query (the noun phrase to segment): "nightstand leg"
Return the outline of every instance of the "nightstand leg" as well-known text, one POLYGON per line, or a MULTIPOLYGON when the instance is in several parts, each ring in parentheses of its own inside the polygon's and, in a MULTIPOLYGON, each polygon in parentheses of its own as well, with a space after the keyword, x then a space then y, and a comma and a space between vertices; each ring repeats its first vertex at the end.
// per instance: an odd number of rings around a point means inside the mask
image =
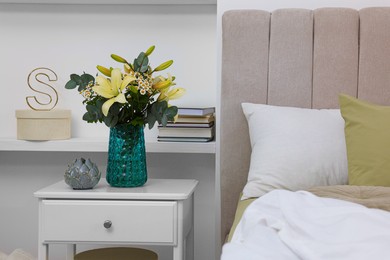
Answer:
POLYGON ((39 246, 38 255, 38 259, 43 260, 48 260, 49 251, 49 247, 48 244, 46 244, 40 243, 39 246))
POLYGON ((173 247, 173 260, 184 260, 185 254, 185 240, 186 238, 184 232, 184 202, 182 201, 178 201, 177 205, 178 219, 179 219, 178 224, 178 233, 177 242, 176 246, 173 247))
POLYGON ((173 249, 173 260, 194 260, 194 198, 193 194, 190 198, 184 201, 179 201, 178 204, 178 241, 177 245, 173 249))
POLYGON ((187 256, 186 260, 194 260, 194 229, 192 228, 189 234, 186 242, 187 246, 187 256))
POLYGON ((76 251, 76 245, 74 244, 67 244, 66 247, 67 245, 66 254, 66 260, 74 260, 74 258, 76 251))
POLYGON ((191 228, 190 233, 189 231, 187 238, 186 236, 185 245, 185 260, 193 260, 194 258, 194 230, 195 229, 191 228))
POLYGON ((191 212, 190 216, 192 216, 191 221, 191 227, 186 239, 186 260, 194 260, 194 196, 191 196, 191 212))
POLYGON ((45 244, 42 235, 42 225, 43 227, 42 218, 42 208, 43 208, 42 204, 42 200, 40 198, 39 202, 39 206, 38 207, 39 211, 38 232, 38 259, 41 260, 48 260, 49 258, 49 244, 45 244))
POLYGON ((184 260, 184 251, 183 242, 180 243, 179 242, 177 246, 173 248, 173 260, 184 260))

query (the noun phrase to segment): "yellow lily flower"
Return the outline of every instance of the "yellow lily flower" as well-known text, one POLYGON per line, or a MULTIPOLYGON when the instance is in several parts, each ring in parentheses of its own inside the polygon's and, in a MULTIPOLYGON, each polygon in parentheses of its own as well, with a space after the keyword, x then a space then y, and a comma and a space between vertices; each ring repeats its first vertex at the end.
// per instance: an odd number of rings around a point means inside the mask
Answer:
POLYGON ((129 74, 130 72, 134 72, 130 66, 131 65, 125 64, 124 65, 124 71, 129 74))
POLYGON ((173 79, 172 75, 168 73, 168 78, 165 78, 161 76, 156 77, 152 87, 155 89, 160 91, 160 92, 165 89, 166 89, 171 86, 176 85, 173 81, 173 79))
POLYGON ((116 68, 111 71, 111 80, 108 79, 102 76, 96 76, 96 85, 91 89, 99 95, 104 97, 108 99, 102 106, 102 112, 106 117, 110 108, 115 102, 122 103, 126 103, 127 101, 122 91, 133 81, 137 79, 132 76, 127 76, 122 79, 122 74, 120 69, 116 68))
POLYGON ((169 89, 164 90, 161 92, 159 98, 158 96, 158 101, 167 101, 179 98, 184 95, 186 91, 185 90, 184 88, 173 88, 175 89, 167 90, 169 89))
POLYGON ((165 89, 171 86, 172 84, 172 82, 168 79, 169 80, 160 81, 152 86, 154 89, 159 90, 165 89))
POLYGON ((172 65, 173 64, 173 60, 168 60, 170 61, 167 61, 161 64, 153 70, 156 71, 161 71, 166 69, 172 65))
POLYGON ((183 88, 176 88, 174 89, 173 89, 169 91, 168 91, 167 95, 170 101, 171 100, 177 99, 181 97, 185 94, 186 90, 183 88))
POLYGON ((97 69, 104 75, 108 77, 112 76, 111 75, 111 70, 105 67, 98 65, 97 64, 97 69))

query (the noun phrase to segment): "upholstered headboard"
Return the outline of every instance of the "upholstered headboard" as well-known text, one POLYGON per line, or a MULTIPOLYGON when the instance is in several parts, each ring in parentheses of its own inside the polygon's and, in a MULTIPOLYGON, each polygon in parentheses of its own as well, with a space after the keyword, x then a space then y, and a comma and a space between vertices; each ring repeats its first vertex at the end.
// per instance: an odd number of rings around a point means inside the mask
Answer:
POLYGON ((241 108, 241 102, 248 102, 309 108, 338 108, 338 93, 344 93, 379 104, 390 104, 390 8, 369 8, 358 10, 343 8, 323 8, 318 10, 295 9, 281 9, 271 13, 259 10, 237 10, 225 12, 222 19, 222 72, 220 106, 220 159, 221 193, 221 237, 223 241, 233 221, 235 209, 239 196, 247 179, 251 151, 247 124, 241 108))

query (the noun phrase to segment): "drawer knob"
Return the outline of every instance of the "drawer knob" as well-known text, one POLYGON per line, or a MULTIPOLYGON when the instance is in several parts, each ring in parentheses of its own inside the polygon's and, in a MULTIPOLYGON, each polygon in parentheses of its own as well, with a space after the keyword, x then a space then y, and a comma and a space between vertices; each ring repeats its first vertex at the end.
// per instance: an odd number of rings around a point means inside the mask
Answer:
POLYGON ((112 226, 112 222, 110 220, 106 220, 103 225, 106 229, 108 229, 112 226))

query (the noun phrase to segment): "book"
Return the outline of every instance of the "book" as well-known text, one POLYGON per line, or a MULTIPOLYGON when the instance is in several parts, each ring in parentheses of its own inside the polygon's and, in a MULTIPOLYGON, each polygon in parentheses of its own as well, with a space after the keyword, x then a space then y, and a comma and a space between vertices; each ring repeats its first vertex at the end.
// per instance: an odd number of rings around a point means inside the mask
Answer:
POLYGON ((213 140, 213 138, 189 137, 159 137, 156 139, 160 142, 209 142, 213 140))
POLYGON ((210 115, 202 116, 188 116, 178 115, 178 116, 175 122, 178 123, 207 123, 214 122, 215 119, 213 114, 208 114, 210 115))
POLYGON ((215 108, 214 107, 198 108, 189 108, 179 107, 178 110, 178 115, 197 116, 203 116, 211 114, 215 112, 215 108))
MULTIPOLYGON (((208 128, 213 126, 214 124, 214 122, 206 123, 182 123, 172 122, 168 122, 166 126, 164 127, 175 127, 180 128, 184 127, 197 128, 208 128)), ((163 127, 160 123, 159 125, 159 128, 163 127)))
POLYGON ((184 127, 183 128, 169 127, 160 127, 158 137, 193 137, 212 138, 214 135, 214 125, 213 127, 205 128, 184 127))

